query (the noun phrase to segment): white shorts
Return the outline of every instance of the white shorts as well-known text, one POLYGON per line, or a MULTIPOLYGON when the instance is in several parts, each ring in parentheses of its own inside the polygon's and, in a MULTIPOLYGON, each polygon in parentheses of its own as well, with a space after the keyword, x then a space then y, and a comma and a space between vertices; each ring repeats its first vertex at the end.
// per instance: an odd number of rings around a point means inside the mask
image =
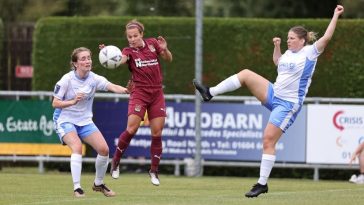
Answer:
POLYGON ((274 95, 273 85, 270 83, 268 87, 268 90, 266 102, 263 104, 266 108, 270 110, 271 112, 269 119, 269 122, 279 128, 284 132, 292 125, 301 109, 302 106, 299 104, 284 100, 279 98, 275 96, 274 95))

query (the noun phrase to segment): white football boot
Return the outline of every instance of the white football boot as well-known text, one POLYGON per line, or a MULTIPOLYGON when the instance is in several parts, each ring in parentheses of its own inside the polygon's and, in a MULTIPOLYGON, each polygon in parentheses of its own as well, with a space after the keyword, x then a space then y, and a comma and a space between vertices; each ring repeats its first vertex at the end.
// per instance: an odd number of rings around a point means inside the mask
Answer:
POLYGON ((159 182, 158 174, 157 172, 153 172, 149 171, 149 174, 151 182, 153 185, 158 186, 160 185, 160 180, 159 182))
POLYGON ((354 173, 349 180, 349 182, 354 183, 356 183, 357 177, 354 173))

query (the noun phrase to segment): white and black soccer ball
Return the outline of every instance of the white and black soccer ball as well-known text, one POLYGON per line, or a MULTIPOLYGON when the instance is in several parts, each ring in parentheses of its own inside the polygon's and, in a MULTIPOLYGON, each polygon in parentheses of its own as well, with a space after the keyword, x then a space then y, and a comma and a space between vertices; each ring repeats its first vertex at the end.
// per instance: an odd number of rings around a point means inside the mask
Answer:
POLYGON ((114 69, 120 66, 121 62, 122 56, 121 50, 117 47, 112 45, 108 45, 101 49, 99 53, 99 60, 102 66, 109 69, 114 69))

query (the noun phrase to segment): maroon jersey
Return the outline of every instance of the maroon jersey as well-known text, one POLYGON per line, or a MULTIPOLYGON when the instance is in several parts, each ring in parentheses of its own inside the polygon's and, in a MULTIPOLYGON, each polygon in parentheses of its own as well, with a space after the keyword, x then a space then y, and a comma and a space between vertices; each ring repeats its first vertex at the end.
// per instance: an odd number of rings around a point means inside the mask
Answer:
POLYGON ((160 63, 158 56, 161 51, 161 49, 158 44, 156 38, 149 38, 147 39, 143 39, 145 45, 141 48, 137 48, 127 47, 123 49, 122 54, 128 56, 128 60, 127 62, 130 70, 132 74, 132 79, 135 86, 162 87, 162 75, 160 63))

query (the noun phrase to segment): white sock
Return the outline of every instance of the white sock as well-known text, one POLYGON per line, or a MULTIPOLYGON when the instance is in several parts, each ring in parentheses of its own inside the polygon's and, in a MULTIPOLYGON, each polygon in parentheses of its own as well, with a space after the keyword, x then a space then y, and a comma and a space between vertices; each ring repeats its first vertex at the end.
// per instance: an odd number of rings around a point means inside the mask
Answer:
POLYGON ((96 158, 95 166, 96 170, 96 174, 95 181, 94 180, 95 185, 99 185, 103 184, 103 180, 105 176, 106 171, 107 171, 109 156, 102 156, 98 154, 96 158))
POLYGON ((71 173, 74 186, 74 190, 78 189, 76 188, 81 188, 80 182, 81 178, 82 164, 82 155, 78 154, 71 154, 71 159, 70 163, 71 169, 71 173))
POLYGON ((211 95, 214 96, 227 92, 233 91, 241 87, 241 84, 238 78, 237 74, 235 74, 224 80, 217 85, 213 87, 209 87, 211 88, 209 90, 211 95))
POLYGON ((260 168, 260 177, 258 181, 259 184, 263 185, 267 184, 268 179, 271 171, 274 165, 274 164, 276 157, 275 155, 263 154, 260 168))

